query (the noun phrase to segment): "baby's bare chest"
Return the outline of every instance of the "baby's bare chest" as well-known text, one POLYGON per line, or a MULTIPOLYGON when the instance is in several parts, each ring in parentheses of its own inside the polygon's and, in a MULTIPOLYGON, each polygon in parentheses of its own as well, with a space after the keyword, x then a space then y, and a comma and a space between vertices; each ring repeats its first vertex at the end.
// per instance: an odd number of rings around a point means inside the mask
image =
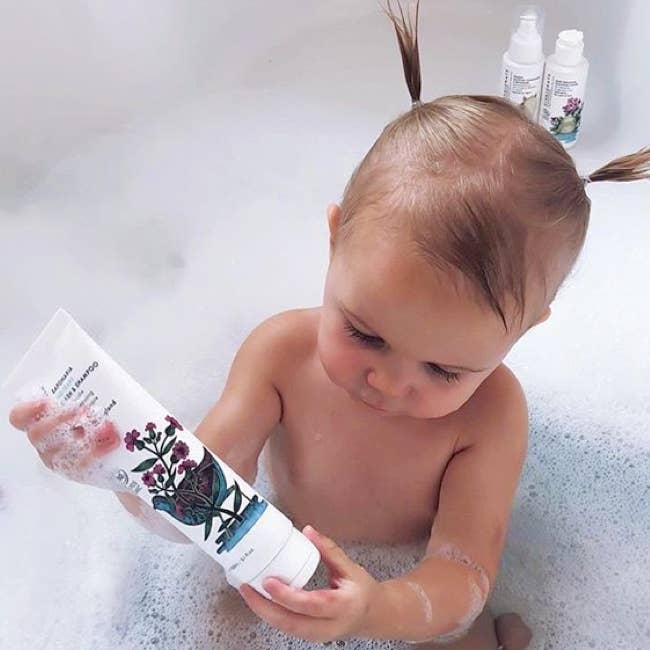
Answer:
POLYGON ((381 417, 364 405, 354 401, 341 389, 322 377, 308 373, 282 386, 283 418, 270 437, 266 454, 267 466, 281 505, 297 524, 309 523, 336 537, 393 541, 412 539, 428 533, 436 511, 442 475, 453 452, 457 436, 448 424, 436 427, 431 421, 381 417))

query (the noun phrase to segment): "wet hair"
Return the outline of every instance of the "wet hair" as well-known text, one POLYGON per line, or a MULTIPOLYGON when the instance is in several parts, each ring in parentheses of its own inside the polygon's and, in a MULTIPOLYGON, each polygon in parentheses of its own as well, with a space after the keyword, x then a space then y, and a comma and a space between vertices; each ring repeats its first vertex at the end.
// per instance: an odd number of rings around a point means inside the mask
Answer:
POLYGON ((583 178, 579 175, 571 157, 553 135, 527 117, 523 109, 500 97, 480 95, 450 95, 424 103, 420 100, 421 79, 417 34, 419 1, 415 10, 415 25, 399 5, 399 14, 393 11, 389 1, 386 12, 395 27, 412 108, 387 125, 354 172, 345 189, 336 241, 348 240, 360 222, 374 220, 395 231, 404 232, 404 226, 415 253, 443 272, 455 271, 455 286, 461 281, 500 318, 507 332, 515 319, 523 330, 533 324, 553 299, 577 259, 585 240, 591 206, 585 190, 587 184, 599 181, 631 181, 650 177, 650 146, 613 160, 583 178), (533 284, 543 290, 524 323, 528 291, 533 284))

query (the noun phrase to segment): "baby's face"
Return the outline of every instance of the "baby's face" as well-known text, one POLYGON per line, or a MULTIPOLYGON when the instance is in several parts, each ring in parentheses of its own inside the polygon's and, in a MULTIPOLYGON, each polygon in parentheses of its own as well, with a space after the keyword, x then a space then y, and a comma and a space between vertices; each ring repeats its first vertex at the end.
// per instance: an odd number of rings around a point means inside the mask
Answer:
POLYGON ((327 276, 318 339, 319 355, 326 373, 333 382, 347 391, 351 398, 381 409, 379 415, 424 418, 442 417, 456 410, 466 402, 482 382, 501 362, 517 338, 507 334, 498 316, 472 300, 467 291, 457 292, 445 274, 436 270, 413 254, 413 247, 375 226, 360 225, 349 240, 338 246, 332 256, 327 276))

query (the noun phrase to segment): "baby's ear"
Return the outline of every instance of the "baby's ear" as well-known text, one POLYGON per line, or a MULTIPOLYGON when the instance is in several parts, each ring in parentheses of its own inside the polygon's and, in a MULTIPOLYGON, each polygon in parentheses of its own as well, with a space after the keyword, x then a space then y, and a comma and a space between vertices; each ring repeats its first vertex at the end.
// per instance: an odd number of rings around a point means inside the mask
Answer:
POLYGON ((330 235, 330 251, 332 250, 335 240, 337 231, 339 226, 341 211, 340 207, 336 204, 329 204, 327 208, 327 213, 328 223, 330 235))
POLYGON ((525 329, 523 329, 519 336, 521 336, 536 326, 545 321, 549 318, 551 314, 551 309, 549 305, 545 310, 537 319, 528 324, 525 329))

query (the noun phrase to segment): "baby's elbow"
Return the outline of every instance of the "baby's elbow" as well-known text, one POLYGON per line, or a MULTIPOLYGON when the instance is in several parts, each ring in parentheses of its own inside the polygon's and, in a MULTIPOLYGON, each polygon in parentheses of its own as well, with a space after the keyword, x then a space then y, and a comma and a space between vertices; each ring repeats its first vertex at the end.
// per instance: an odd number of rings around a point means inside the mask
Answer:
POLYGON ((467 580, 462 598, 457 600, 456 614, 443 631, 439 630, 436 636, 429 640, 438 643, 449 643, 465 636, 470 630, 485 608, 490 591, 490 583, 486 572, 478 564, 476 569, 467 567, 467 580))
POLYGON ((418 636, 409 639, 409 643, 436 643, 445 644, 458 640, 466 635, 484 610, 490 590, 490 579, 483 568, 473 563, 459 562, 456 553, 453 558, 446 557, 447 562, 438 566, 438 571, 445 566, 449 573, 436 576, 436 580, 429 587, 433 599, 433 603, 419 584, 408 581, 407 584, 419 595, 424 611, 424 624, 420 627, 418 636))

